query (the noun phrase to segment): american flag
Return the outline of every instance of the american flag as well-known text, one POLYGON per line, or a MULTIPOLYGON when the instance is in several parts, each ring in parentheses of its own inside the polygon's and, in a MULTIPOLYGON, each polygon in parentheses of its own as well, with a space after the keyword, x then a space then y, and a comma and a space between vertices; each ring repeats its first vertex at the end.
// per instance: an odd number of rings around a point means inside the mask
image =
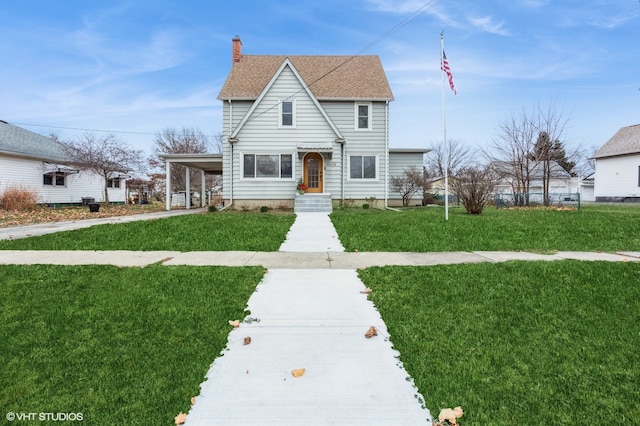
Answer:
POLYGON ((454 94, 455 95, 457 95, 457 91, 456 91, 453 79, 453 76, 451 72, 445 52, 444 53, 444 49, 442 52, 442 61, 441 68, 446 74, 447 75, 450 87, 454 94))

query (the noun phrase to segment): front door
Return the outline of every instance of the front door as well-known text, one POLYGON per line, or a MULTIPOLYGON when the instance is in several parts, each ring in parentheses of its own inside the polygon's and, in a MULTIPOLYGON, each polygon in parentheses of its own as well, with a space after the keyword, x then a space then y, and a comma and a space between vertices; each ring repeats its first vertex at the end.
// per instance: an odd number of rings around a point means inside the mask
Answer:
POLYGON ((308 153, 304 158, 303 162, 304 166, 303 167, 304 181, 307 186, 307 192, 312 193, 323 193, 323 158, 321 154, 317 153, 308 153))

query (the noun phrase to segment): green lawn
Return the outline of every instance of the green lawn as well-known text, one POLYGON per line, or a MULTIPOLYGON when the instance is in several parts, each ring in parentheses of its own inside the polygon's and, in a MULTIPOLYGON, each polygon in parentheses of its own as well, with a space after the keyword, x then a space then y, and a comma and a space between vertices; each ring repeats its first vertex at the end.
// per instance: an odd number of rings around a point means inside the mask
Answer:
MULTIPOLYGON (((372 268, 359 271, 364 283, 374 290, 371 296, 392 333, 392 341, 434 415, 443 407, 464 406, 462 425, 562 424, 633 423, 640 417, 640 269, 637 263, 557 261, 486 264, 372 268)), ((197 395, 207 369, 226 344, 229 319, 243 318, 247 300, 264 273, 261 268, 171 267, 156 265, 145 268, 120 268, 105 266, 0 266, 0 406, 7 412, 82 412, 87 424, 172 424, 175 414, 189 410, 189 397, 197 395)), ((636 206, 589 206, 577 211, 526 210, 521 211, 486 209, 482 216, 467 216, 461 208, 451 208, 449 221, 445 223, 443 208, 429 208, 401 211, 338 210, 331 217, 347 250, 373 251, 566 250, 593 251, 640 250, 640 208, 636 206)), ((223 212, 104 226, 13 241, 0 241, 0 249, 169 250, 278 250, 295 215, 223 212)))
POLYGON ((553 262, 512 262, 497 264, 447 265, 432 267, 386 267, 360 270, 360 278, 373 290, 370 296, 387 324, 394 345, 434 416, 443 408, 461 405, 465 413, 460 425, 550 425, 637 424, 640 417, 640 265, 636 263, 579 262, 569 260, 553 262))
MULTIPOLYGON (((197 395, 210 365, 225 346, 230 328, 227 320, 244 318, 247 300, 264 274, 263 268, 189 267, 152 266, 145 268, 121 268, 106 266, 63 267, 59 266, 17 266, 0 266, 0 385, 0 404, 3 420, 7 412, 30 413, 83 413, 83 424, 100 425, 130 424, 149 425, 172 424, 177 413, 189 411, 191 397, 197 395)), ((14 421, 13 425, 34 423, 14 421)))
POLYGON ((277 251, 284 240, 295 218, 293 213, 221 212, 209 214, 196 214, 118 224, 109 224, 94 226, 89 228, 15 240, 0 241, 0 250, 125 250, 148 251, 277 251))
POLYGON ((556 250, 567 251, 595 251, 640 250, 640 206, 609 205, 595 206, 588 205, 579 210, 568 211, 546 210, 499 210, 488 206, 481 215, 467 215, 463 208, 450 208, 448 222, 444 217, 444 208, 434 207, 404 210, 400 212, 392 211, 349 209, 333 211, 331 218, 346 251, 436 252, 443 251, 473 251, 477 250, 528 251, 547 252, 556 250))

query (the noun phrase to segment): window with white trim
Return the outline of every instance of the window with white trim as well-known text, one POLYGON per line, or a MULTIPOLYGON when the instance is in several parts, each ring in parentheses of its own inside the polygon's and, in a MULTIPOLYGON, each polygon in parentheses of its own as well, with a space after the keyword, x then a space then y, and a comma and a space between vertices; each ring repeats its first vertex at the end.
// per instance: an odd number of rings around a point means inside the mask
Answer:
POLYGON ((66 175, 63 173, 47 173, 43 174, 43 185, 50 186, 65 186, 65 180, 66 175))
POLYGON ((119 178, 115 178, 113 179, 108 179, 107 182, 107 187, 110 188, 120 188, 121 186, 121 179, 119 178))
POLYGON ((279 179, 292 178, 293 172, 292 168, 293 162, 293 158, 292 154, 243 154, 243 178, 264 178, 279 179))
POLYGON ((351 155, 349 158, 349 173, 350 179, 377 179, 377 157, 374 155, 351 155))
POLYGON ((355 129, 360 131, 365 130, 371 130, 371 112, 372 108, 370 103, 355 103, 355 129))
POLYGON ((296 126, 296 104, 295 100, 279 100, 278 107, 278 116, 279 118, 278 127, 283 128, 288 128, 286 127, 295 128, 296 126))

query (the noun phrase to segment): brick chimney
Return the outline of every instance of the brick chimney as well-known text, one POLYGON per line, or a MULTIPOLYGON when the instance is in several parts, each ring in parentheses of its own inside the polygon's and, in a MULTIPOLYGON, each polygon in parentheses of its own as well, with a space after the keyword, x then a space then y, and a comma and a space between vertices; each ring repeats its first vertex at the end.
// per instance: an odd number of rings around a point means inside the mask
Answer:
POLYGON ((234 64, 240 61, 240 60, 242 56, 242 43, 240 38, 237 34, 232 40, 232 63, 234 64))

